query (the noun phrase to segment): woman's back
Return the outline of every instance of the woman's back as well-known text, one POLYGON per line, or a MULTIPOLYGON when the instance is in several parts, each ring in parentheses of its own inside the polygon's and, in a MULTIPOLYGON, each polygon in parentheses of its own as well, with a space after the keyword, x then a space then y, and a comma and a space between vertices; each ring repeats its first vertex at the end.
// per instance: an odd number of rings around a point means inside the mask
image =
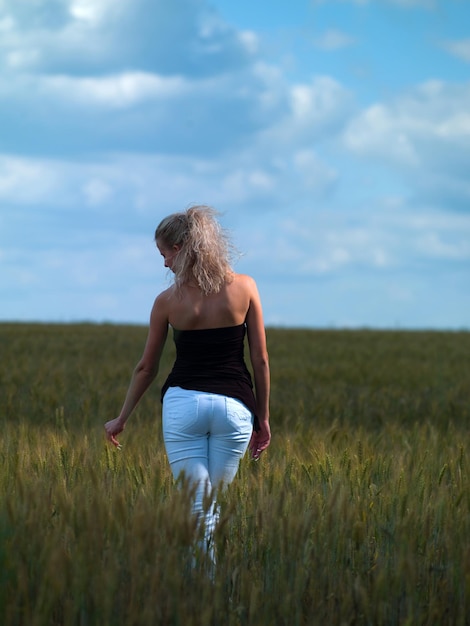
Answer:
POLYGON ((191 284, 185 284, 178 287, 172 286, 162 294, 161 300, 167 311, 168 320, 172 327, 179 330, 194 330, 237 326, 245 322, 250 305, 251 298, 252 280, 249 276, 238 274, 232 274, 222 287, 219 292, 206 295, 196 286, 191 284))

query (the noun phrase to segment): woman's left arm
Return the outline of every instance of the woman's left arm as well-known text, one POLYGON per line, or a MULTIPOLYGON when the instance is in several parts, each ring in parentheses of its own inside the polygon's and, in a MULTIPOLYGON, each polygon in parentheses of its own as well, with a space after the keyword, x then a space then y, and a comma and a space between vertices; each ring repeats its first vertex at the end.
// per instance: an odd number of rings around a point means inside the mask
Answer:
POLYGON ((122 432, 128 419, 144 394, 157 375, 161 356, 166 340, 168 332, 168 319, 163 302, 162 293, 155 301, 151 313, 149 330, 143 354, 134 370, 122 408, 118 417, 105 423, 106 438, 117 447, 119 446, 116 436, 122 432))

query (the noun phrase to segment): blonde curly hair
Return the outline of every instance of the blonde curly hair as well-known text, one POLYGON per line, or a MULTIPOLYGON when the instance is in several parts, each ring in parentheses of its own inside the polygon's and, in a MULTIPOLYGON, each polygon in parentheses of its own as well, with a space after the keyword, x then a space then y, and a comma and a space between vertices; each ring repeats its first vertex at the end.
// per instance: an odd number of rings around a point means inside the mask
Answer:
POLYGON ((195 280, 198 286, 205 295, 219 292, 225 282, 229 280, 232 274, 231 261, 233 247, 227 233, 221 226, 216 217, 218 213, 211 207, 203 205, 195 205, 190 207, 185 211, 172 214, 162 220, 155 231, 155 242, 159 242, 171 249, 175 244, 180 248, 174 259, 172 268, 177 288, 195 280))

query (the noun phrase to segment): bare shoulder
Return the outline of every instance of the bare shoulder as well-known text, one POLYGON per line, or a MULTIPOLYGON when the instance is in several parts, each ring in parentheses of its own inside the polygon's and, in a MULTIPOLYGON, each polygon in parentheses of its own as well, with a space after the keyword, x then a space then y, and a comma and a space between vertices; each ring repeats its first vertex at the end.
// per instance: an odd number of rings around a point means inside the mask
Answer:
POLYGON ((171 303, 174 296, 174 287, 172 286, 167 289, 161 292, 155 299, 152 309, 151 317, 158 319, 168 319, 169 312, 171 307, 171 303))
POLYGON ((174 297, 175 293, 175 286, 173 285, 158 294, 154 302, 160 304, 158 305, 163 305, 168 302, 174 297))
POLYGON ((260 297, 255 279, 252 276, 244 274, 235 274, 233 281, 236 285, 235 292, 239 294, 239 300, 244 302, 246 307, 245 316, 245 320, 249 328, 257 327, 261 328, 263 323, 262 307, 260 297))
POLYGON ((233 274, 233 282, 241 287, 251 291, 257 289, 255 279, 249 275, 243 274, 233 274))

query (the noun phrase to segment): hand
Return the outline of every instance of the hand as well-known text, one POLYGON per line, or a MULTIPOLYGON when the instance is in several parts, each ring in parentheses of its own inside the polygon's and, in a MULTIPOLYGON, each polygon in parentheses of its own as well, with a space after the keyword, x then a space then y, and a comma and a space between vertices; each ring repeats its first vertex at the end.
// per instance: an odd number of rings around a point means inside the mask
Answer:
POLYGON ((115 446, 119 449, 122 447, 116 438, 117 435, 123 432, 125 426, 121 421, 119 417, 116 418, 105 423, 104 427, 106 432, 106 436, 108 440, 115 446))
POLYGON ((253 431, 249 445, 249 449, 253 460, 258 460, 262 452, 269 446, 271 438, 270 426, 268 421, 264 421, 259 423, 259 431, 253 431))

